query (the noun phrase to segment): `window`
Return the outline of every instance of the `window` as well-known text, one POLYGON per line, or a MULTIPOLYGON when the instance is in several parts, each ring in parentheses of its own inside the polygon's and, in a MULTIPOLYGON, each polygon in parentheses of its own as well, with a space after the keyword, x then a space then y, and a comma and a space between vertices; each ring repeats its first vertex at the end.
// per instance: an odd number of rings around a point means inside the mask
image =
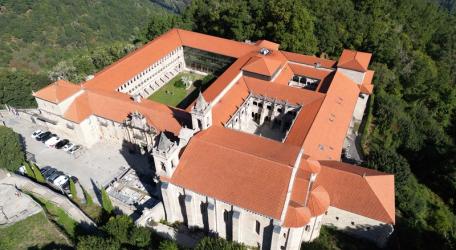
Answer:
POLYGON ((258 103, 258 107, 262 108, 263 106, 263 104, 262 103, 258 103))
POLYGON ((256 101, 253 101, 253 105, 258 105, 256 101))
POLYGON ((352 220, 351 225, 355 225, 355 224, 352 220))
POLYGON ((339 220, 339 217, 336 216, 336 220, 339 220))
POLYGON ((326 211, 325 214, 326 216, 328 213, 328 211, 326 211))
POLYGON ((310 231, 310 227, 311 226, 307 225, 306 224, 305 231, 310 231))
POLYGON ((282 113, 283 109, 281 108, 280 107, 277 111, 280 113, 282 113))
POLYGON ((258 235, 260 234, 260 222, 258 221, 256 221, 256 225, 255 230, 258 235))
POLYGON ((267 108, 269 110, 271 110, 272 106, 271 108, 271 105, 268 105, 267 108))

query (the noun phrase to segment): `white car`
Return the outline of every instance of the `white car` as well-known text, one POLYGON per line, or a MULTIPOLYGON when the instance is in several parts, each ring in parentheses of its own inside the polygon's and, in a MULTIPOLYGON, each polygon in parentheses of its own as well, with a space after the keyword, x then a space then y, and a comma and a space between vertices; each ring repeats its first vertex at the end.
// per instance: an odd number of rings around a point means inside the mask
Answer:
POLYGON ((55 137, 52 137, 47 140, 46 139, 45 145, 49 147, 54 147, 56 143, 57 144, 60 140, 61 139, 57 136, 53 136, 55 137))
POLYGON ((63 186, 65 183, 69 181, 69 177, 66 175, 62 175, 58 177, 53 181, 53 184, 59 187, 63 186))
POLYGON ((63 151, 67 152, 72 149, 72 148, 76 145, 70 142, 69 143, 65 145, 62 149, 63 151))
POLYGON ((39 135, 43 133, 43 131, 41 130, 37 130, 32 133, 31 137, 36 139, 39 135))

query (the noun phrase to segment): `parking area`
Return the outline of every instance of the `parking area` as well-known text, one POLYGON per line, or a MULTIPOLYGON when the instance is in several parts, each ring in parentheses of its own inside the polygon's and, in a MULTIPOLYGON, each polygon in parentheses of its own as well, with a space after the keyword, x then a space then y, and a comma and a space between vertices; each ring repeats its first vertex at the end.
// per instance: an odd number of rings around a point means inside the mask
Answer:
POLYGON ((39 129, 47 131, 47 128, 39 126, 25 119, 21 119, 7 113, 1 113, 0 121, 4 121, 5 125, 11 128, 16 132, 22 135, 26 151, 34 155, 35 160, 39 167, 51 166, 69 175, 76 176, 83 187, 91 193, 95 201, 94 185, 99 186, 105 186, 112 180, 123 173, 127 169, 132 166, 145 169, 149 168, 146 158, 135 155, 131 155, 123 152, 120 146, 107 143, 100 143, 95 145, 89 149, 83 148, 78 154, 72 155, 60 149, 49 148, 43 143, 32 138, 31 135, 35 130, 39 129))

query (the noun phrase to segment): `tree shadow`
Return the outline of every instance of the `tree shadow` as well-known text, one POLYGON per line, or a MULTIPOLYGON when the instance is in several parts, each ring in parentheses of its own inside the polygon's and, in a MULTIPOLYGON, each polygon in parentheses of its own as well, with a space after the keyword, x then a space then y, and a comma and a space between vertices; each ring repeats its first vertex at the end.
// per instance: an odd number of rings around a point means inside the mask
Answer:
POLYGON ((91 177, 90 179, 92 186, 94 192, 96 197, 99 202, 99 204, 102 204, 102 198, 101 191, 97 185, 91 177))

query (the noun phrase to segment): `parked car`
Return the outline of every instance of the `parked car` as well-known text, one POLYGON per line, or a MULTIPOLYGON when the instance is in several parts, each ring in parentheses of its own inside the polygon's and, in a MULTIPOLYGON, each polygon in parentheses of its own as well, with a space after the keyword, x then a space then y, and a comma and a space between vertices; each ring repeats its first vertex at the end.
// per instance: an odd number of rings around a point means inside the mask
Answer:
POLYGON ((75 152, 81 148, 81 146, 80 145, 76 145, 74 146, 68 151, 70 154, 74 154, 75 152))
POLYGON ((37 130, 32 133, 31 137, 36 139, 39 135, 43 133, 43 131, 41 130, 37 130))
POLYGON ((50 177, 56 172, 58 171, 54 168, 50 168, 43 173, 43 176, 46 180, 50 177))
POLYGON ((65 139, 62 140, 60 140, 56 145, 55 143, 55 148, 58 149, 60 149, 69 143, 69 140, 65 139))
POLYGON ((74 181, 72 182, 77 183, 78 182, 78 178, 75 176, 70 176, 70 178, 74 181))
POLYGON ((67 152, 72 149, 72 148, 76 145, 70 142, 69 143, 64 146, 63 146, 62 150, 66 152, 67 152))
POLYGON ((47 178, 47 181, 51 182, 51 183, 60 176, 63 175, 63 172, 59 171, 55 171, 54 173, 47 178))
POLYGON ((57 136, 52 136, 54 137, 51 137, 47 140, 45 141, 45 145, 49 147, 54 147, 60 140, 61 139, 57 136))
POLYGON ((44 132, 38 135, 35 139, 38 141, 42 141, 50 137, 51 136, 51 132, 47 131, 45 132, 44 132))
POLYGON ((43 174, 48 170, 52 168, 50 166, 46 166, 42 168, 40 168, 41 175, 42 174, 43 174))
POLYGON ((53 184, 59 187, 63 186, 63 184, 67 183, 69 181, 69 177, 66 175, 62 175, 58 177, 53 181, 53 184))

